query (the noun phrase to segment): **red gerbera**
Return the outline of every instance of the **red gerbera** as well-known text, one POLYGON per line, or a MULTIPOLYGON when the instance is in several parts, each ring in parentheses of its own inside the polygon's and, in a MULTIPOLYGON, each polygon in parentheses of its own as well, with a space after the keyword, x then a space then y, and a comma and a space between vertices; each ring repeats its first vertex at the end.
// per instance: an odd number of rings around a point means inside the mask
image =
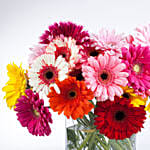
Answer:
POLYGON ((89 42, 89 35, 87 31, 83 31, 83 26, 74 24, 75 23, 69 22, 61 22, 59 23, 54 23, 54 24, 49 26, 49 30, 46 30, 44 34, 40 37, 41 41, 40 43, 45 44, 49 44, 51 40, 56 38, 57 37, 62 36, 66 37, 70 37, 75 40, 77 45, 81 45, 85 43, 85 44, 89 42))
POLYGON ((73 117, 71 118, 75 120, 78 118, 83 118, 84 115, 89 113, 90 112, 92 108, 94 108, 93 104, 88 101, 93 99, 93 97, 94 97, 92 92, 86 88, 85 82, 83 81, 79 81, 74 77, 69 77, 69 78, 62 81, 61 82, 59 81, 56 82, 60 90, 60 93, 56 93, 55 89, 52 86, 51 91, 48 96, 51 99, 49 100, 51 109, 55 112, 59 112, 57 113, 60 114, 64 111, 64 115, 68 118, 73 117))
POLYGON ((95 117, 95 122, 94 124, 98 127, 96 127, 99 131, 100 133, 105 135, 110 139, 117 139, 115 140, 129 138, 131 135, 136 133, 142 129, 145 118, 146 120, 145 114, 144 107, 133 107, 132 103, 131 105, 129 99, 123 98, 115 97, 115 101, 113 101, 113 102, 109 100, 102 102, 98 102, 95 111, 95 115, 97 115, 96 119, 95 117))

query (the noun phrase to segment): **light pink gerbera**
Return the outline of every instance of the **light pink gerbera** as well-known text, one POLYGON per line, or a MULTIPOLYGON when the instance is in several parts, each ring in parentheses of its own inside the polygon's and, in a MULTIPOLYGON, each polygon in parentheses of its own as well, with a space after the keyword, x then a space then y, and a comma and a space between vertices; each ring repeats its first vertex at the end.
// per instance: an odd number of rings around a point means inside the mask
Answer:
POLYGON ((50 128, 49 123, 52 123, 51 113, 49 111, 48 107, 44 107, 44 100, 43 100, 39 98, 39 94, 37 93, 31 92, 33 91, 29 89, 25 91, 26 95, 27 96, 21 96, 18 100, 18 104, 17 102, 15 110, 17 113, 18 119, 21 124, 23 127, 27 127, 30 133, 37 136, 42 136, 47 135, 47 136, 51 133, 51 129, 50 128))
POLYGON ((149 89, 150 89, 150 47, 145 47, 130 45, 129 49, 125 48, 122 48, 123 61, 126 65, 127 66, 125 70, 125 71, 129 73, 128 81, 128 86, 132 86, 137 92, 144 92, 149 89))
POLYGON ((144 26, 138 27, 135 29, 135 33, 134 38, 135 36, 135 43, 139 45, 140 44, 143 46, 150 46, 150 24, 144 26))
POLYGON ((46 53, 46 47, 48 46, 39 45, 37 45, 32 48, 29 49, 33 52, 29 55, 29 57, 28 61, 30 65, 34 62, 35 59, 42 55, 46 53))
POLYGON ((128 82, 127 79, 128 73, 123 71, 126 67, 124 63, 121 63, 119 58, 115 56, 110 55, 106 53, 107 54, 97 56, 97 59, 93 57, 88 58, 88 63, 82 66, 83 76, 84 76, 87 87, 92 90, 97 98, 98 101, 104 101, 108 99, 113 100, 115 95, 120 96, 123 94, 123 91, 121 87, 119 86, 126 86, 127 82, 128 82))
POLYGON ((97 42, 100 49, 112 55, 121 56, 121 49, 124 45, 125 47, 125 39, 123 35, 124 34, 116 34, 115 30, 109 30, 102 28, 99 32, 99 34, 98 35, 94 34, 93 36, 97 42))

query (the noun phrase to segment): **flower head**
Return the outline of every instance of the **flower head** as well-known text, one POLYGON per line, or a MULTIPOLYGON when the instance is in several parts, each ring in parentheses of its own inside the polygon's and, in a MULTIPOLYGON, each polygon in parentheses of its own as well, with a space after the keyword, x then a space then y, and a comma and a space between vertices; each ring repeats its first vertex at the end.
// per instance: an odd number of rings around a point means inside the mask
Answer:
POLYGON ((103 55, 99 55, 97 58, 97 59, 93 57, 88 58, 88 63, 82 66, 83 76, 85 79, 86 84, 88 88, 92 90, 97 98, 98 101, 104 101, 108 99, 113 100, 115 95, 120 96, 123 94, 123 91, 121 87, 119 86, 126 86, 128 73, 123 71, 126 67, 124 63, 121 63, 118 57, 107 54, 103 55))
POLYGON ((91 101, 94 97, 92 92, 86 88, 84 81, 79 81, 75 79, 77 78, 71 77, 70 77, 66 79, 60 82, 61 81, 57 81, 57 84, 59 88, 60 92, 61 93, 57 93, 52 86, 51 91, 48 96, 50 98, 49 100, 51 109, 55 112, 59 112, 57 113, 60 114, 64 111, 64 115, 68 118, 73 117, 71 118, 75 120, 78 118, 83 118, 84 115, 89 113, 93 107, 94 107, 92 103, 89 102, 90 99, 91 101))
POLYGON ((106 52, 107 52, 112 55, 121 56, 121 49, 124 45, 125 47, 125 37, 124 39, 123 34, 116 34, 115 30, 109 30, 102 28, 99 32, 99 34, 97 35, 93 35, 95 39, 96 40, 98 45, 100 49, 106 52))
POLYGON ((10 109, 15 106, 15 105, 17 102, 17 100, 20 96, 25 94, 25 90, 27 86, 27 80, 26 75, 24 69, 22 69, 22 66, 18 67, 17 65, 13 63, 14 64, 8 64, 7 67, 9 80, 3 88, 2 90, 5 92, 6 92, 6 94, 4 98, 5 100, 6 98, 7 105, 10 109))
POLYGON ((29 60, 28 60, 30 65, 33 64, 34 60, 40 56, 46 53, 46 46, 37 45, 32 48, 29 49, 33 52, 33 53, 29 55, 29 60))
POLYGON ((39 98, 39 94, 37 93, 35 93, 28 89, 28 90, 25 91, 26 95, 27 96, 21 96, 18 100, 18 104, 17 102, 15 110, 17 113, 18 119, 19 121, 23 127, 27 127, 30 133, 37 136, 37 135, 42 136, 46 135, 48 136, 51 132, 51 130, 49 126, 49 123, 52 123, 51 113, 49 111, 48 107, 44 107, 44 102, 43 100, 39 98))
POLYGON ((58 37, 62 37, 61 36, 69 38, 70 37, 75 40, 77 45, 81 45, 86 44, 89 42, 89 35, 87 31, 83 31, 83 26, 74 24, 75 23, 69 22, 61 22, 59 23, 54 23, 54 24, 49 26, 49 30, 46 30, 44 34, 42 35, 40 39, 41 39, 41 43, 44 44, 48 44, 54 39, 58 37))
POLYGON ((144 92, 149 89, 150 89, 150 66, 149 62, 150 58, 150 47, 145 47, 130 45, 129 49, 125 48, 122 48, 123 61, 126 65, 127 66, 125 70, 125 71, 129 73, 128 82, 128 86, 130 86, 134 88, 135 92, 137 91, 144 92))
POLYGON ((62 56, 66 61, 67 62, 68 62, 70 70, 71 69, 75 66, 75 65, 80 57, 79 52, 79 51, 81 47, 82 46, 76 45, 76 41, 70 37, 69 38, 67 37, 62 37, 62 35, 60 39, 60 37, 56 37, 53 41, 50 42, 46 49, 46 52, 49 53, 55 54, 55 56, 56 60, 59 56, 62 56))
POLYGON ((127 85, 126 87, 122 87, 123 91, 123 93, 121 97, 122 98, 126 98, 131 100, 131 105, 132 103, 134 107, 140 107, 141 105, 145 106, 148 99, 148 97, 143 98, 141 95, 137 95, 134 90, 133 88, 129 88, 127 85))
POLYGON ((30 85, 38 92, 42 91, 47 95, 51 86, 54 86, 56 89, 57 87, 55 83, 55 81, 57 78, 61 81, 64 80, 67 76, 68 69, 68 65, 65 60, 65 59, 60 56, 55 60, 55 55, 49 54, 44 54, 37 58, 32 65, 30 71, 29 69, 29 74, 28 74, 30 79, 29 80, 30 85))
POLYGON ((129 138, 131 135, 136 133, 140 131, 143 126, 144 121, 146 118, 145 116, 146 114, 144 110, 144 107, 133 107, 133 106, 128 99, 124 98, 115 97, 115 98, 114 102, 108 100, 104 102, 98 102, 95 111, 95 115, 97 115, 96 119, 95 117, 95 122, 94 124, 98 127, 96 127, 99 131, 100 133, 105 135, 106 136, 110 139, 114 139, 119 140, 117 139, 123 140, 121 139, 129 138))
POLYGON ((150 24, 147 25, 139 27, 138 26, 135 30, 135 35, 134 36, 135 40, 135 44, 139 45, 140 44, 143 46, 150 46, 150 24))

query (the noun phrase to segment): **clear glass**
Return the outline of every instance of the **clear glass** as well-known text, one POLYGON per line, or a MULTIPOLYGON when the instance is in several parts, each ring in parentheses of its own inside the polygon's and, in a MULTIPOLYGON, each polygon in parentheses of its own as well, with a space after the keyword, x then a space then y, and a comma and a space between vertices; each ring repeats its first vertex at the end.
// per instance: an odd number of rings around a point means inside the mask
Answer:
MULTIPOLYGON (((111 140, 106 137, 98 132, 93 126, 88 125, 89 122, 84 121, 89 118, 87 116, 86 118, 75 121, 71 119, 67 120, 66 118, 66 150, 136 150, 136 135, 132 135, 131 138, 122 140, 111 140)), ((93 121, 91 124, 92 125, 93 121)))

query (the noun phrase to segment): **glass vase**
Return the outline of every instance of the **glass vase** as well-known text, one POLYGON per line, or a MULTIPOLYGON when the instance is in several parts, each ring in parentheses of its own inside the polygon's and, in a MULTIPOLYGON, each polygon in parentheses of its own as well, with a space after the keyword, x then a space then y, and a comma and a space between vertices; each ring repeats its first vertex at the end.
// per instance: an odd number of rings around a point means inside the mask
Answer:
POLYGON ((91 112, 91 114, 87 116, 86 117, 85 115, 83 119, 78 119, 75 121, 71 119, 67 120, 66 118, 66 150, 136 150, 136 136, 135 134, 130 137, 123 140, 111 140, 104 136, 105 135, 100 134, 98 130, 97 131, 94 125, 93 126, 94 121, 94 117, 91 112))

